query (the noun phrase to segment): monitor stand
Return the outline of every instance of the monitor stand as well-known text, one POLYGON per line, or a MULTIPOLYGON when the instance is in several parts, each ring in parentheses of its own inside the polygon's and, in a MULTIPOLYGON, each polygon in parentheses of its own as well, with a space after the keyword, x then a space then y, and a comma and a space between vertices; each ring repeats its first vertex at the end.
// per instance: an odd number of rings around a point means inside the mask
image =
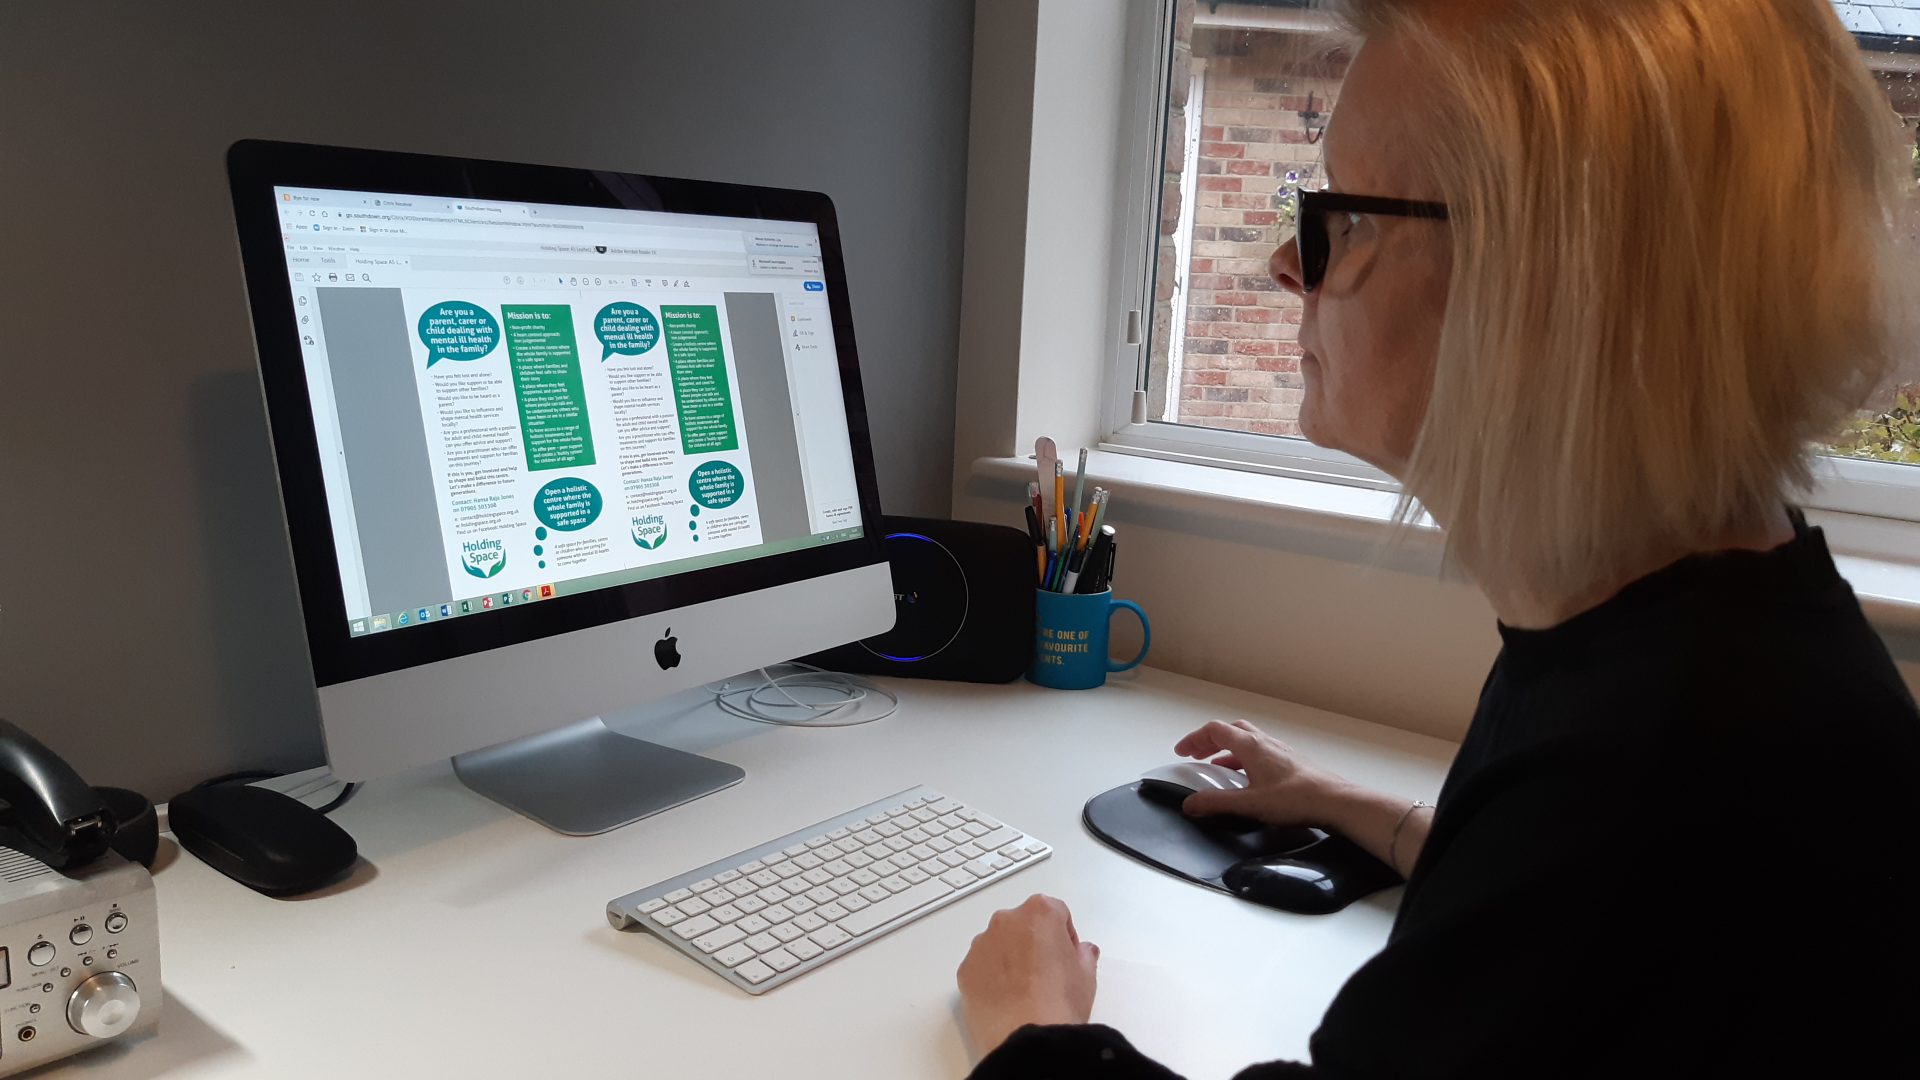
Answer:
POLYGON ((734 785, 744 779, 745 771, 737 766, 637 739, 611 730, 597 717, 562 728, 453 757, 453 769, 467 787, 562 834, 596 835, 734 785))

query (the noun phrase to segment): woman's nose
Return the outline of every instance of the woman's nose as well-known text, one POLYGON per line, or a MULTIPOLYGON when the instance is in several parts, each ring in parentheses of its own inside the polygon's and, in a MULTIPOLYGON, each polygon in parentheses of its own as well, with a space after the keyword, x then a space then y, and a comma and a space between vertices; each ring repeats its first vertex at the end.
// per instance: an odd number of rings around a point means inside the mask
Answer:
POLYGON ((1284 290, 1295 295, 1304 297, 1305 291, 1297 238, 1289 238, 1275 250, 1269 259, 1268 270, 1270 277, 1284 290))

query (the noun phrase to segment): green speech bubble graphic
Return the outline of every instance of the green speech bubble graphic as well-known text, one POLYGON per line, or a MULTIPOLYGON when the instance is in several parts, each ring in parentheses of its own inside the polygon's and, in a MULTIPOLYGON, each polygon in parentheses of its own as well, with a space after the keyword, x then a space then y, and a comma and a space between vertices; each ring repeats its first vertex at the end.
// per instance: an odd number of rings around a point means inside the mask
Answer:
POLYGON ((696 467, 690 477, 689 490, 695 502, 710 509, 722 509, 738 501, 744 492, 745 478, 735 466, 725 460, 713 460, 696 467))
POLYGON ((481 359, 491 353, 497 345, 500 337, 500 326, 487 310, 466 301, 445 301, 428 307, 421 315, 417 323, 417 334, 428 351, 428 368, 441 360, 470 361, 481 359))
POLYGON ((641 355, 651 350, 659 340, 659 324, 652 313, 637 304, 621 301, 606 305, 598 312, 595 322, 595 333, 603 348, 603 363, 615 355, 641 355))
POLYGON ((547 482, 534 497, 534 515, 545 525, 557 532, 571 532, 586 528, 598 519, 603 507, 603 499, 597 488, 586 480, 575 477, 566 477, 547 482))

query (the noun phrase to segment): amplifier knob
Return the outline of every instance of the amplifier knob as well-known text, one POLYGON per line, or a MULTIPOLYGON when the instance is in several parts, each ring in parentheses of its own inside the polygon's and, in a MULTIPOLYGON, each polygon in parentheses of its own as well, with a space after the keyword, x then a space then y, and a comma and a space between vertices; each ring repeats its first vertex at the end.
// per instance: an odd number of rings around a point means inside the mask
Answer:
POLYGON ((134 982, 121 972, 106 972, 94 976, 80 985, 71 996, 67 1010, 69 1024, 79 1033, 101 1039, 113 1038, 132 1026, 140 1011, 140 999, 134 982))

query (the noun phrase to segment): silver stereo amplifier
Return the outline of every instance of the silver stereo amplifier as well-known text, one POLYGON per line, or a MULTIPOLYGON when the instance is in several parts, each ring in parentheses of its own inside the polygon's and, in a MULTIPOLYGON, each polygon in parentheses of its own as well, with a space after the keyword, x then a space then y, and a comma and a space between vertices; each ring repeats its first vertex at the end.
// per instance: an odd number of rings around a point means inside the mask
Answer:
POLYGON ((110 851, 85 866, 60 871, 12 848, 0 847, 0 1078, 156 1027, 162 996, 155 895, 150 873, 110 851))

